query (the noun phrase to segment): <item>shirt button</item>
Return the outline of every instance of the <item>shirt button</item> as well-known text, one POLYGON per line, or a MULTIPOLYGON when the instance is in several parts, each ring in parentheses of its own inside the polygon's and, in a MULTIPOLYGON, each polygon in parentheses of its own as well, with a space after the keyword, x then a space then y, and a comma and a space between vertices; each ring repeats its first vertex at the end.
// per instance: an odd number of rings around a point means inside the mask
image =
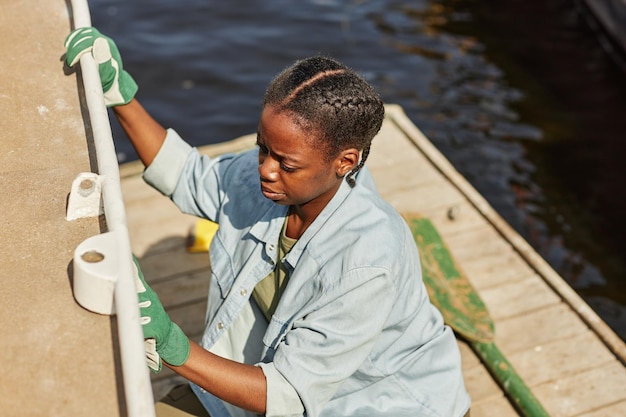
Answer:
POLYGON ((270 244, 268 248, 270 250, 268 251, 273 251, 275 247, 273 244, 270 244))
POLYGON ((241 297, 242 296, 246 296, 247 295, 247 291, 246 289, 242 289, 240 292, 241 297))
POLYGON ((220 330, 224 328, 224 324, 221 322, 220 321, 217 325, 217 328, 220 330))

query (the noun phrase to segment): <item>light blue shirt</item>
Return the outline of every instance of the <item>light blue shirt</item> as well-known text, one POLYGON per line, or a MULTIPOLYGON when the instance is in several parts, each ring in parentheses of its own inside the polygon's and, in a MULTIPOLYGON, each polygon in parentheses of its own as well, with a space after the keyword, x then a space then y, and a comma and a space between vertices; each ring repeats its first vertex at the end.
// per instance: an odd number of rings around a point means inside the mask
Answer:
MULTIPOLYGON (((344 181, 335 195, 283 260, 290 271, 290 280, 262 339, 264 345, 257 361, 268 381, 267 415, 346 416, 404 416, 461 417, 468 409, 470 400, 463 383, 460 355, 453 333, 443 322, 441 314, 430 302, 422 280, 418 252, 409 229, 397 211, 380 197, 366 167, 357 176, 356 186, 352 188, 344 181)), ((260 193, 257 150, 212 159, 199 154, 170 129, 166 140, 154 161, 144 172, 145 180, 173 200, 183 212, 217 221, 219 229, 210 246, 211 276, 206 327, 202 340, 204 348, 211 348, 248 305, 253 289, 278 263, 276 247, 288 207, 275 204, 260 193)), ((206 393, 205 404, 220 402, 206 393)), ((209 405, 216 417, 225 412, 209 405)), ((202 400, 203 392, 196 390, 202 400)))

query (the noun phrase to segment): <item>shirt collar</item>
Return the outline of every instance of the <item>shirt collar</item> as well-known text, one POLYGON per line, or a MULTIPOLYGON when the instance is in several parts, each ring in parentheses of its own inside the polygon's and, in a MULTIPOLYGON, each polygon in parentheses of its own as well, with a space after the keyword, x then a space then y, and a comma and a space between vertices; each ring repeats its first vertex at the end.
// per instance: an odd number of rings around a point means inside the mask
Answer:
MULTIPOLYGON (((292 268, 296 265, 300 257, 304 251, 308 243, 320 230, 347 198, 352 189, 346 181, 342 181, 337 191, 333 197, 299 239, 285 258, 292 268)), ((260 241, 266 243, 276 245, 283 225, 288 212, 289 207, 272 203, 266 211, 250 230, 250 234, 260 241)), ((361 186, 357 181, 356 187, 361 186)))
POLYGON ((278 240, 281 229, 287 215, 288 210, 288 206, 284 206, 273 203, 271 203, 266 211, 250 229, 250 234, 260 241, 266 243, 276 244, 278 240))
POLYGON ((341 205, 348 196, 352 190, 346 181, 342 181, 341 185, 333 197, 299 239, 285 258, 292 268, 296 265, 299 259, 309 242, 320 230, 327 221, 332 217, 335 212, 341 205))

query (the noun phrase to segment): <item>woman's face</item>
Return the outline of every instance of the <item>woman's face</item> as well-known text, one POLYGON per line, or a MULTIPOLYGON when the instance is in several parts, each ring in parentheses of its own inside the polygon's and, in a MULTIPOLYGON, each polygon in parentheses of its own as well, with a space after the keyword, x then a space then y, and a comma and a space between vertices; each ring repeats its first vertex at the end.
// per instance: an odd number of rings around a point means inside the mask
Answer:
POLYGON ((265 197, 279 204, 309 207, 318 214, 330 200, 340 186, 343 177, 358 163, 359 153, 356 149, 343 150, 330 161, 326 156, 324 148, 315 145, 320 143, 315 133, 302 128, 288 112, 277 112, 269 105, 262 112, 257 134, 257 143, 259 147, 259 170, 262 192, 265 197))

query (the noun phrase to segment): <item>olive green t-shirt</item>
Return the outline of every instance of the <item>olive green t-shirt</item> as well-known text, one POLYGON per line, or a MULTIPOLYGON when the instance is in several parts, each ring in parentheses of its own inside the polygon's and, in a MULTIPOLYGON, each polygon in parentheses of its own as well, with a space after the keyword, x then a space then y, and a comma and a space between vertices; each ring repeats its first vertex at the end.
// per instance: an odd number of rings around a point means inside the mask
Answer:
POLYGON ((252 296, 269 322, 277 307, 279 301, 289 280, 288 271, 281 259, 286 256, 298 240, 286 236, 286 231, 287 219, 283 225, 278 244, 278 260, 277 265, 272 272, 255 286, 252 296))

